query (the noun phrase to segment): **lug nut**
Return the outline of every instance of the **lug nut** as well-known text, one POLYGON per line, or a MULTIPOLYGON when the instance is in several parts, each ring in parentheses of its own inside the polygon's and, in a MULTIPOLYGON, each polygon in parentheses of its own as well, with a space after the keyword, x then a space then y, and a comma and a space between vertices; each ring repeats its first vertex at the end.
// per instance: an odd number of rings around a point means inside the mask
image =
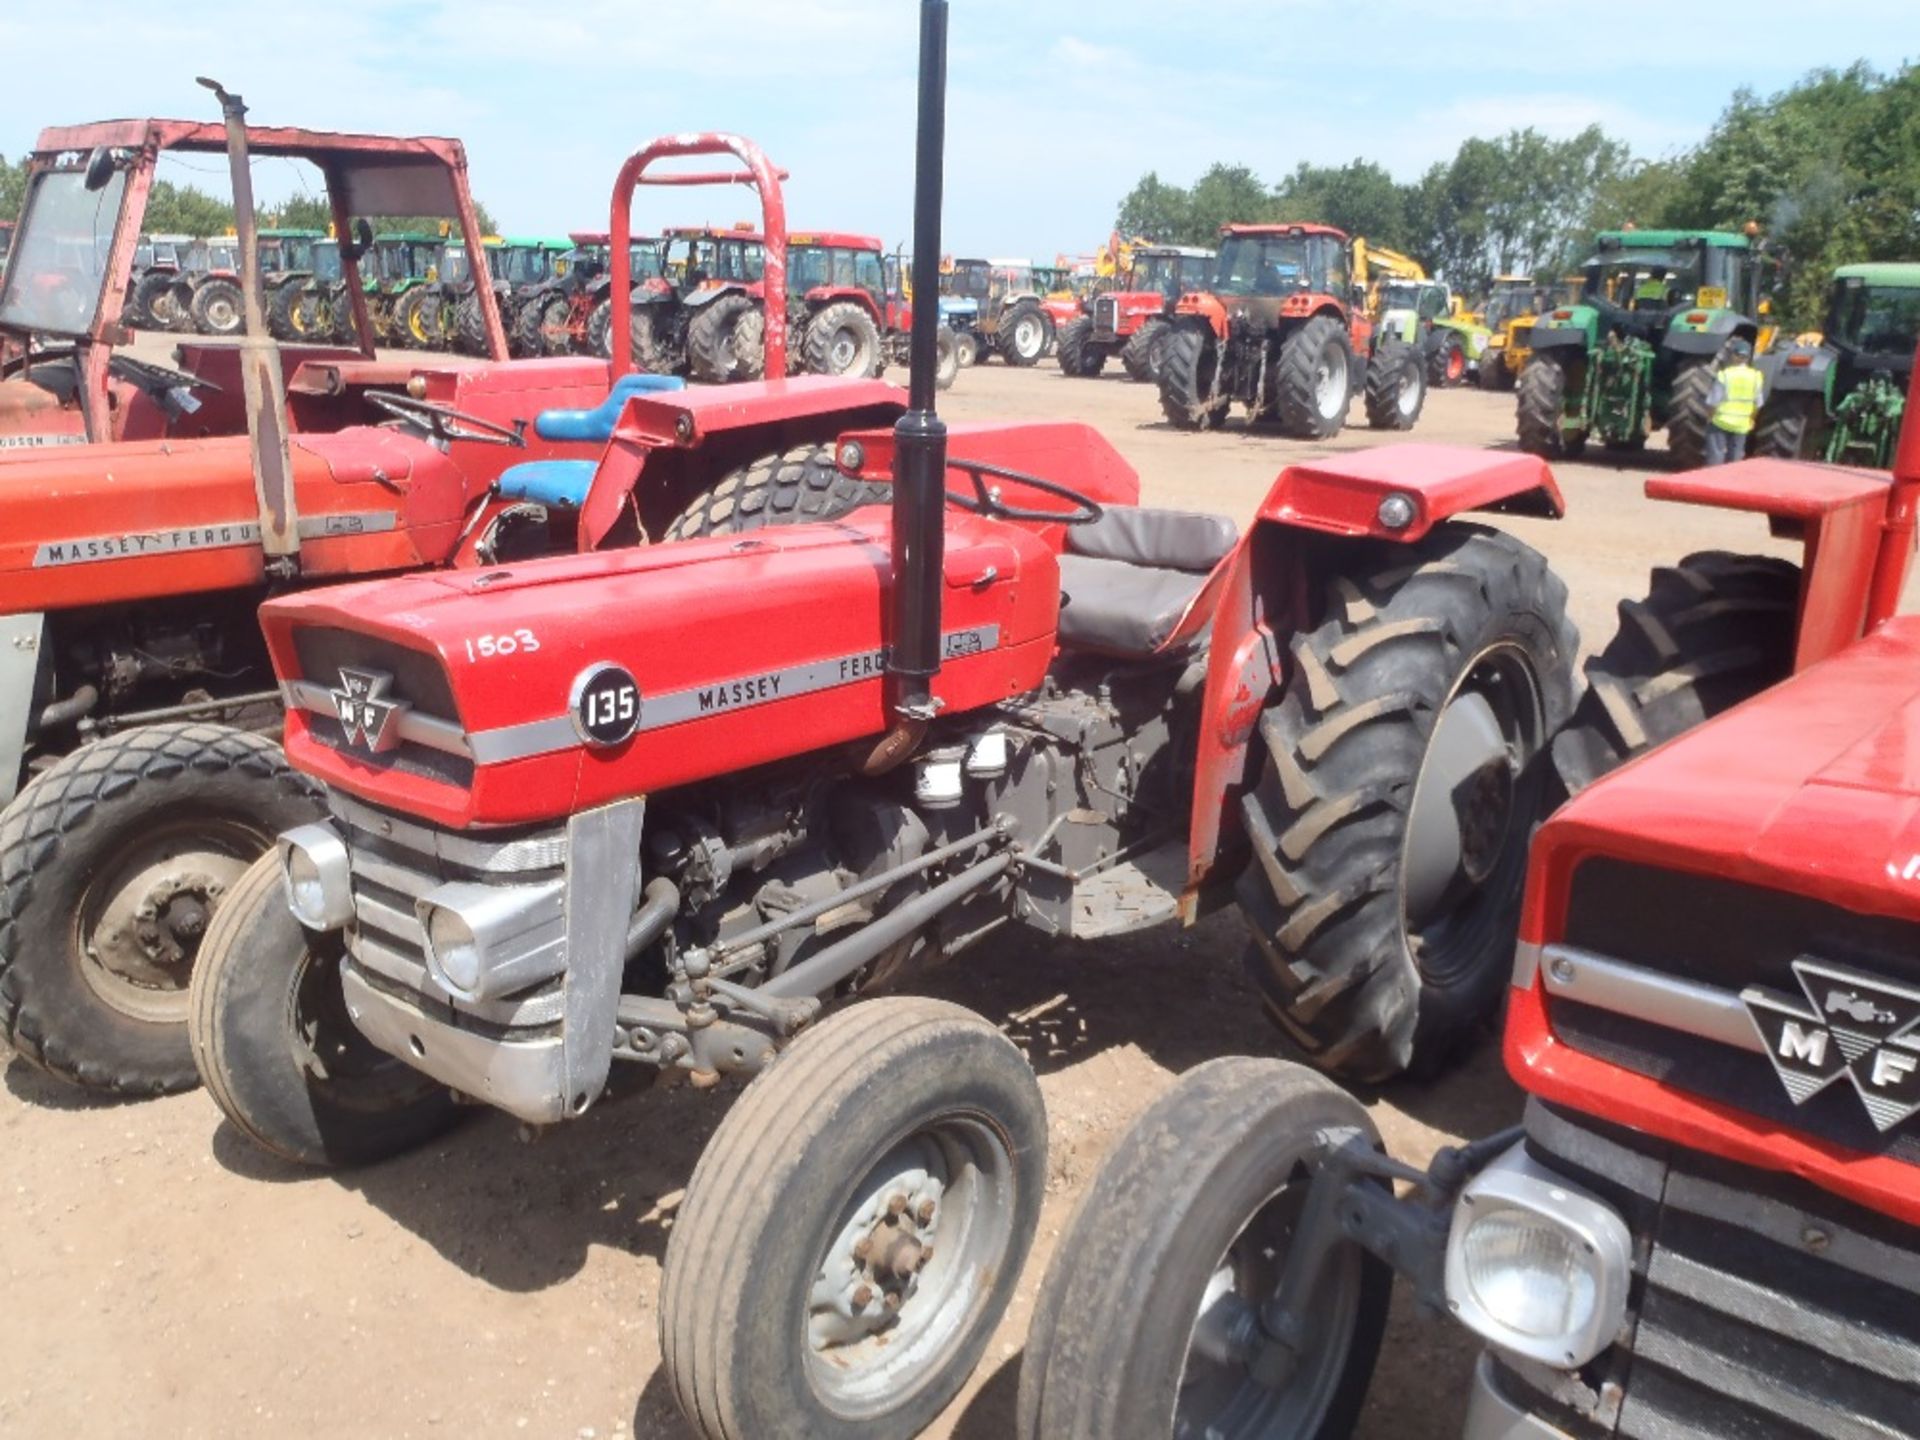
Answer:
POLYGON ((936 1208, 933 1200, 929 1199, 922 1202, 916 1213, 916 1218, 919 1224, 924 1225, 931 1223, 936 1208))
POLYGON ((862 1310, 870 1304, 873 1298, 872 1288, 868 1285, 862 1283, 854 1292, 851 1298, 852 1307, 856 1310, 862 1310))
POLYGON ((889 1311, 897 1311, 901 1304, 901 1298, 899 1294, 889 1291, 884 1298, 884 1306, 889 1311))
POLYGON ((903 1194, 896 1194, 889 1198, 887 1209, 890 1215, 897 1216, 904 1212, 907 1206, 907 1197, 903 1194))
POLYGON ((871 1252, 872 1244, 871 1236, 864 1236, 852 1246, 852 1257, 858 1263, 865 1264, 871 1252))

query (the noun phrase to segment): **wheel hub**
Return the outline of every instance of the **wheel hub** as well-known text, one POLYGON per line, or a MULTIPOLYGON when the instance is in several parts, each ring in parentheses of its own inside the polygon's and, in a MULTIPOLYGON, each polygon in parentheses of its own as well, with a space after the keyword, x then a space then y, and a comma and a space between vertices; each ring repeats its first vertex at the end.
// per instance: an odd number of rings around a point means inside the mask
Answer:
POLYGON ((832 1246, 814 1287, 811 1337, 817 1351, 857 1342, 891 1327, 903 1306, 917 1293, 921 1273, 933 1259, 944 1185, 923 1169, 901 1176, 861 1207, 832 1246))
POLYGON ((182 1019, 191 971, 214 910, 248 865, 247 857, 194 848, 173 854, 154 854, 151 849, 123 856, 119 864, 106 864, 75 915, 74 942, 83 960, 79 968, 90 986, 105 1002, 132 1018, 170 1024, 182 1019))
POLYGON ((1409 816, 1405 872, 1406 914, 1410 924, 1419 927, 1443 910, 1460 879, 1476 885, 1484 880, 1501 851, 1510 818, 1515 761, 1494 706, 1478 691, 1463 691, 1442 712, 1431 737, 1409 816))

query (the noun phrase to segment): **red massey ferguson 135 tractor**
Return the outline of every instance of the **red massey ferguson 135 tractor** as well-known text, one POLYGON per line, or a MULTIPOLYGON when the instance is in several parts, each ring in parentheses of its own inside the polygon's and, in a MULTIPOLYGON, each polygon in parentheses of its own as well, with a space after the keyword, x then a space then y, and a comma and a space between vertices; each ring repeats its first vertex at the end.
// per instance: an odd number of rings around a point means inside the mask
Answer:
MULTIPOLYGON (((210 911, 279 829, 313 808, 310 785, 288 769, 268 734, 280 725, 279 699, 254 613, 262 598, 343 579, 404 571, 502 567, 536 554, 604 549, 707 523, 717 483, 741 518, 770 509, 829 514, 865 492, 800 449, 786 462, 751 463, 900 415, 905 394, 877 382, 785 381, 759 392, 752 413, 706 406, 680 431, 624 438, 618 465, 566 459, 600 455, 622 396, 643 381, 590 356, 488 364, 415 362, 392 392, 358 385, 359 360, 302 360, 285 401, 262 400, 254 436, 91 445, 0 459, 0 800, 12 801, 0 819, 0 1034, 17 1052, 66 1080, 127 1094, 173 1090, 196 1082, 186 1032, 187 981, 210 911)), ((732 152, 747 170, 705 179, 764 184, 778 204, 774 172, 750 141, 709 135, 657 142, 633 157, 612 200, 619 214, 662 156, 732 152)), ((478 291, 497 341, 492 287, 478 291)))
MULTIPOLYGON (((185 342, 176 348, 177 370, 116 352, 131 339, 122 317, 158 158, 162 153, 223 154, 228 149, 228 131, 221 124, 174 120, 129 120, 44 130, 29 158, 27 192, 11 262, 0 279, 0 451, 56 444, 245 435, 247 426, 238 347, 185 342)), ((459 228, 470 254, 480 253, 482 236, 468 191, 465 152, 457 140, 340 134, 287 127, 247 126, 244 134, 250 154, 308 161, 325 176, 336 234, 354 235, 354 221, 389 213, 441 216, 459 228)), ((301 432, 327 430, 375 418, 362 399, 368 388, 403 386, 415 365, 375 359, 357 268, 365 246, 341 246, 360 349, 305 345, 281 351, 286 389, 297 399, 289 420, 301 432)), ((495 306, 487 306, 487 355, 503 361, 508 353, 495 306)))
POLYGON ((1343 232, 1319 224, 1224 226, 1210 290, 1179 297, 1159 379, 1162 408, 1170 423, 1181 429, 1205 429, 1222 423, 1235 402, 1247 407, 1250 423, 1271 418, 1286 435, 1323 440, 1340 432, 1355 392, 1364 394, 1368 423, 1375 429, 1411 429, 1425 398, 1420 358, 1414 348, 1396 343, 1375 347, 1353 264, 1353 243, 1343 232))
MULTIPOLYGON (((724 483, 698 514, 705 539, 288 595, 261 612, 287 709, 287 756, 326 792, 326 816, 297 828, 232 886, 200 950, 189 1020, 208 1091, 238 1129, 281 1156, 320 1166, 367 1162, 423 1143, 453 1121, 460 1096, 544 1125, 583 1115, 604 1095, 614 1063, 715 1081, 760 1071, 700 1162, 673 1231, 661 1312, 664 1359, 687 1415, 709 1437, 915 1434, 965 1380, 1016 1283, 1046 1178, 1044 1113, 1031 1071, 994 1026, 951 1005, 882 996, 828 1016, 825 1007, 1015 924, 1064 938, 1109 936, 1240 901, 1256 936, 1248 960, 1286 1030, 1333 1072, 1372 1079, 1440 1064, 1483 1024, 1505 990, 1528 836, 1547 792, 1547 743, 1572 708, 1573 636, 1562 586, 1535 551, 1465 516, 1487 508, 1559 513, 1551 474, 1534 458, 1417 445, 1286 469, 1243 536, 1221 518, 1140 507, 1137 477, 1094 430, 1075 424, 971 424, 948 431, 934 414, 937 308, 916 312, 909 412, 891 429, 849 426, 835 447, 839 481, 878 491, 833 524, 769 525, 724 483)), ((755 416, 781 392, 737 388, 628 397, 594 488, 647 452, 669 467, 716 416, 755 416)), ((915 293, 937 293, 945 3, 924 0, 915 293)))
POLYGON ((1365 1397, 1397 1272, 1431 1311, 1452 1314, 1485 1341, 1465 1426, 1469 1440, 1570 1440, 1646 1436, 1795 1440, 1920 1436, 1920 696, 1920 617, 1894 615, 1913 548, 1920 475, 1920 422, 1908 421, 1894 474, 1766 459, 1648 481, 1650 496, 1761 513, 1806 541, 1805 576, 1760 607, 1753 578, 1777 567, 1725 557, 1657 574, 1649 602, 1623 606, 1623 641, 1594 663, 1595 703, 1555 744, 1570 783, 1594 776, 1627 734, 1652 740, 1753 690, 1758 654, 1792 677, 1579 792, 1536 836, 1508 1006, 1505 1059, 1529 1097, 1522 1126, 1440 1155, 1425 1173, 1387 1158, 1365 1108, 1319 1075, 1275 1060, 1221 1060, 1191 1071, 1117 1145, 1072 1222, 1041 1292, 1022 1370, 1018 1433, 1025 1440, 1114 1435, 1346 1436, 1365 1397))
POLYGON ((1213 278, 1215 251, 1189 247, 1138 245, 1131 248, 1130 265, 1116 288, 1093 295, 1089 313, 1059 326, 1057 349, 1060 368, 1068 376, 1091 377, 1099 375, 1107 360, 1117 355, 1131 380, 1158 383, 1170 331, 1169 320, 1181 295, 1203 291, 1213 278))

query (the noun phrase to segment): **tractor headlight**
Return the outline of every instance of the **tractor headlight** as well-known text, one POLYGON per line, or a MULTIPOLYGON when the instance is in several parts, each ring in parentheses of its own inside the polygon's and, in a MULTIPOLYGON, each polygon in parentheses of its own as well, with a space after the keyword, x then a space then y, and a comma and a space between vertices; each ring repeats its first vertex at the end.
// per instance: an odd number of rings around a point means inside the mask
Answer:
POLYGON ((1470 1182, 1456 1205, 1446 1260, 1446 1292, 1450 1308, 1461 1321, 1500 1349, 1558 1368, 1576 1368, 1611 1345, 1625 1318, 1631 1274, 1631 1238, 1625 1221, 1609 1206, 1538 1165, 1517 1145, 1470 1182))
POLYGON ((534 884, 481 884, 455 881, 441 885, 415 901, 416 915, 424 935, 427 968, 435 983, 457 1000, 482 1001, 516 993, 560 974, 565 969, 566 943, 564 881, 558 879, 534 884))
POLYGON ((303 927, 326 933, 345 927, 353 918, 349 855, 344 842, 329 825, 319 823, 300 826, 281 835, 277 842, 291 912, 303 927))

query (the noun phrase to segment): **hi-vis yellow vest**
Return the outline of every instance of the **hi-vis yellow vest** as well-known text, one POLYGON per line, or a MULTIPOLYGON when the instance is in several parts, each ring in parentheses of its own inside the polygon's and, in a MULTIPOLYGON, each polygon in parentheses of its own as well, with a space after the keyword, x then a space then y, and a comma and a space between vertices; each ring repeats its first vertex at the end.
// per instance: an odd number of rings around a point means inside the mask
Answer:
POLYGON ((1756 368, 1741 363, 1721 371, 1717 378, 1727 397, 1714 411, 1711 422, 1717 429, 1736 434, 1748 434, 1754 429, 1756 412, 1763 385, 1763 376, 1756 368))

